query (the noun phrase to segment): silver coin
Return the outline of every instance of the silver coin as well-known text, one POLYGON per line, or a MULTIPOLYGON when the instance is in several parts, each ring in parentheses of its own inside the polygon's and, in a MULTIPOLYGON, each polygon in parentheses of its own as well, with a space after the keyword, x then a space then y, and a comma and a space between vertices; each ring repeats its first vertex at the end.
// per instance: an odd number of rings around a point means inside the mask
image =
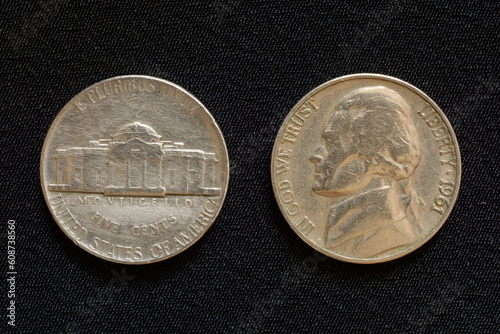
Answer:
POLYGON ((442 111, 428 96, 408 83, 388 76, 373 74, 358 74, 341 77, 323 84, 306 95, 292 110, 283 123, 274 145, 271 170, 274 193, 282 213, 293 230, 306 242, 317 250, 333 258, 353 263, 379 263, 399 258, 419 248, 439 230, 448 217, 457 198, 461 175, 461 164, 459 147, 451 125, 442 111))
POLYGON ((76 95, 60 112, 49 129, 41 154, 41 184, 46 202, 57 224, 75 244, 94 255, 113 262, 138 264, 150 263, 168 258, 185 250, 197 241, 212 225, 220 210, 226 195, 229 175, 229 162, 225 142, 217 123, 205 107, 191 94, 175 84, 154 77, 132 75, 112 78, 96 83, 76 95))

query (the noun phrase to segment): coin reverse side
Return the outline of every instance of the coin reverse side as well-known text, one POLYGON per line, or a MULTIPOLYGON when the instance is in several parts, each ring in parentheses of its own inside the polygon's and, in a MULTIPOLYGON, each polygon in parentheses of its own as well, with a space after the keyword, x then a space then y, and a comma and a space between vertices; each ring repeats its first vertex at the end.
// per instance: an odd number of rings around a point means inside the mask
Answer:
POLYGON ((439 107, 425 94, 408 83, 388 76, 373 74, 356 74, 342 77, 329 81, 310 92, 291 110, 280 129, 273 148, 271 170, 274 193, 278 204, 289 225, 305 242, 326 255, 344 261, 358 263, 378 263, 395 259, 411 252, 424 244, 439 230, 449 215, 456 200, 460 183, 461 163, 457 140, 449 122, 439 107))
POLYGON ((61 110, 48 131, 41 154, 41 184, 46 202, 57 224, 74 243, 94 255, 113 262, 138 264, 154 262, 168 258, 185 250, 198 240, 210 228, 219 212, 226 194, 229 174, 229 163, 224 139, 216 122, 206 108, 191 94, 175 84, 154 77, 132 75, 112 78, 97 83, 78 94, 61 110))

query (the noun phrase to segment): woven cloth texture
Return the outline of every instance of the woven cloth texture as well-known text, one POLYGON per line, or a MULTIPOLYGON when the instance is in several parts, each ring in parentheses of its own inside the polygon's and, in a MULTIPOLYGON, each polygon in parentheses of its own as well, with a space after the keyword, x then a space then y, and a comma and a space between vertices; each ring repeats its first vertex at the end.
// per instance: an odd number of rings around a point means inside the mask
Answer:
POLYGON ((7 325, 7 282, 2 283, 2 333, 463 333, 495 333, 500 326, 500 216, 499 212, 500 148, 499 134, 500 58, 500 2, 496 1, 263 1, 94 1, 39 0, 35 1, 3 1, 0 7, 0 127, 1 167, 0 182, 2 271, 7 272, 7 220, 16 220, 16 328, 7 325), (375 265, 348 264, 318 255, 291 230, 280 212, 273 195, 270 173, 271 151, 278 129, 291 108, 310 90, 335 77, 357 73, 381 73, 402 79, 421 89, 437 103, 450 120, 459 141, 463 166, 462 184, 456 206, 441 230, 420 249, 396 261, 375 265), (124 74, 147 74, 174 82, 192 93, 207 107, 219 124, 225 138, 230 159, 229 193, 214 225, 196 245, 178 256, 152 265, 128 266, 103 261, 76 247, 56 225, 44 202, 39 179, 39 162, 43 141, 53 119, 62 107, 81 90, 102 79, 124 74))

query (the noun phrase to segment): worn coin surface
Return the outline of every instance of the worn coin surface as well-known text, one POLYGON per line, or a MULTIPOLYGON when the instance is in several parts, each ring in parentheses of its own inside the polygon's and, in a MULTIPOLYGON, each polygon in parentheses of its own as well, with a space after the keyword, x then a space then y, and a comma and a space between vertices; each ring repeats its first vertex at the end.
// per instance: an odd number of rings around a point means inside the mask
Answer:
POLYGON ((280 129, 273 148, 271 168, 273 188, 278 205, 290 226, 305 242, 326 255, 344 261, 358 263, 377 263, 396 259, 420 247, 439 230, 449 215, 456 200, 460 183, 461 163, 457 140, 449 122, 439 107, 425 94, 408 83, 388 76, 372 74, 357 74, 337 78, 318 87, 306 95, 290 112, 280 129))
POLYGON ((229 174, 229 163, 225 143, 217 123, 205 107, 187 91, 168 81, 146 76, 129 75, 107 79, 89 87, 73 98, 59 113, 49 130, 43 146, 41 158, 41 183, 46 202, 56 222, 68 237, 85 250, 103 259, 121 263, 143 264, 166 259, 185 250, 198 240, 211 226, 220 210, 226 194, 229 174))

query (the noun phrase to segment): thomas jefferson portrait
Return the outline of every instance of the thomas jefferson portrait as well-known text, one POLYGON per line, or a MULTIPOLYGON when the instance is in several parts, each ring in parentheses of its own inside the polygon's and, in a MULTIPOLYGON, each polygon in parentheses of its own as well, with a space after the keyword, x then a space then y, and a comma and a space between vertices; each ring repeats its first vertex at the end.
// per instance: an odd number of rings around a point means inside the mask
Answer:
POLYGON ((416 218, 425 205, 413 190, 412 176, 420 161, 420 148, 416 130, 409 120, 409 107, 402 97, 392 90, 380 86, 357 89, 353 91, 341 99, 332 111, 331 115, 323 129, 320 146, 315 150, 309 160, 315 164, 315 181, 312 188, 315 193, 332 199, 325 236, 325 247, 344 255, 355 257, 369 257, 380 256, 393 249, 413 243, 420 233, 416 218))

